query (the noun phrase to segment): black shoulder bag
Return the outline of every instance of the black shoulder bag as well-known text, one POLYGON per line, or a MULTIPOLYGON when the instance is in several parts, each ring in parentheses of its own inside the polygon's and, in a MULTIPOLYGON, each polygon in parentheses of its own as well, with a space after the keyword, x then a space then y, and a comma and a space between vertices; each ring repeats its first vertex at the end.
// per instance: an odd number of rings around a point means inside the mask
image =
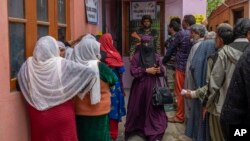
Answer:
POLYGON ((153 90, 153 95, 152 99, 154 107, 155 106, 160 106, 166 104, 172 104, 173 102, 173 97, 169 89, 166 84, 165 79, 164 81, 163 79, 164 83, 163 87, 161 87, 157 84, 159 83, 157 81, 155 87, 153 90))

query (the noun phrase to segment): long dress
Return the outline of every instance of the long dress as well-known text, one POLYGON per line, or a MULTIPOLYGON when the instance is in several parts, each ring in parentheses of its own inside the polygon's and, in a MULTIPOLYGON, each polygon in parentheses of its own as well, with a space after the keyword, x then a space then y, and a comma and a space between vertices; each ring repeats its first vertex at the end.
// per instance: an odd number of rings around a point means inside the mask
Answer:
POLYGON ((163 71, 163 67, 160 61, 159 56, 156 56, 156 61, 160 65, 161 69, 161 74, 155 75, 151 75, 146 73, 144 68, 140 67, 140 57, 139 53, 136 53, 131 62, 131 67, 130 69, 131 73, 134 77, 130 93, 127 110, 127 114, 125 128, 125 140, 127 140, 130 136, 137 135, 141 136, 145 138, 149 141, 161 140, 167 126, 167 117, 164 110, 163 106, 156 107, 152 105, 152 93, 155 86, 157 79, 159 82, 159 77, 164 75, 163 71))
POLYGON ((41 111, 37 110, 31 106, 29 104, 28 107, 28 113, 30 118, 31 136, 31 141, 78 141, 76 133, 76 124, 75 119, 74 106, 72 100, 69 101, 64 103, 58 106, 56 106, 45 111, 41 111))

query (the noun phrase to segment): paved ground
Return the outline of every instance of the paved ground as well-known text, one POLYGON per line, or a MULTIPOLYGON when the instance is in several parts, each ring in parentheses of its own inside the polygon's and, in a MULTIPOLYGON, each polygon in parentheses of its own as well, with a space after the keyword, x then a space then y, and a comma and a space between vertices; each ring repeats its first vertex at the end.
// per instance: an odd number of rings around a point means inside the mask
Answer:
MULTIPOLYGON (((163 141, 192 141, 191 139, 184 135, 184 132, 185 128, 184 124, 176 123, 168 123, 168 126, 165 132, 165 134, 162 140, 163 141)), ((124 121, 120 123, 119 128, 119 136, 117 141, 124 141, 124 125, 126 117, 124 117, 123 120, 124 121)), ((130 141, 144 141, 143 139, 137 136, 134 137, 129 140, 130 141)), ((168 117, 172 117, 174 115, 174 111, 169 111, 171 112, 166 112, 166 113, 168 117)), ((129 90, 126 90, 126 95, 127 93, 126 100, 126 104, 128 100, 129 90)))

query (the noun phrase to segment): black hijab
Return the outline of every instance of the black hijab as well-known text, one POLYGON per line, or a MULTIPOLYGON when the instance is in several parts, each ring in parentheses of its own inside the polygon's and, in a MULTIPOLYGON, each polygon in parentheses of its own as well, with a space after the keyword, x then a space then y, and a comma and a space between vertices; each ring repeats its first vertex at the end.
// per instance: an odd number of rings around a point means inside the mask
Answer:
POLYGON ((158 65, 156 64, 155 55, 155 48, 153 44, 153 37, 151 36, 146 35, 141 38, 140 56, 140 63, 143 68, 155 67, 153 66, 158 65))

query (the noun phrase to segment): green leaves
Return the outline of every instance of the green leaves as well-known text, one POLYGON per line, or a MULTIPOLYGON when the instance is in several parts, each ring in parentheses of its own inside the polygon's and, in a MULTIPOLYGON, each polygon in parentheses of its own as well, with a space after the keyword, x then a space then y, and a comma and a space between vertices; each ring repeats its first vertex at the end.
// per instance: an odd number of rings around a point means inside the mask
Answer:
POLYGON ((210 16, 210 15, 214 9, 215 10, 220 4, 221 6, 221 3, 225 0, 207 0, 207 17, 210 16))

